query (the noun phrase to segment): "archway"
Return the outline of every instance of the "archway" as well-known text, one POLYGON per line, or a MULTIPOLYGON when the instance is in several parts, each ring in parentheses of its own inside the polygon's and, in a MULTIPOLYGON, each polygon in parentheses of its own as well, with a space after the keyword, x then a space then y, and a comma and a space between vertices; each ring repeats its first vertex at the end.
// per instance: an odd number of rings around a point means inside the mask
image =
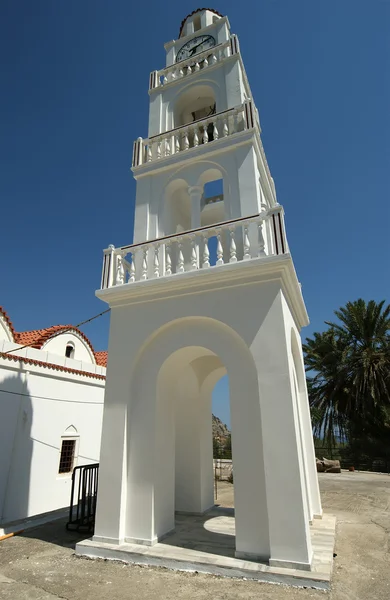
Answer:
POLYGON ((215 113, 216 111, 216 100, 214 86, 202 84, 204 85, 192 85, 183 92, 178 98, 175 103, 174 112, 174 127, 179 127, 207 117, 215 113))
POLYGON ((131 388, 131 401, 128 414, 128 476, 127 511, 125 540, 152 544, 174 528, 175 509, 188 512, 203 512, 213 504, 212 451, 211 428, 211 392, 217 379, 226 371, 229 375, 232 430, 232 445, 235 467, 236 554, 268 560, 270 551, 260 411, 259 389, 255 364, 249 349, 235 331, 215 319, 195 317, 178 319, 163 327, 146 342, 134 367, 131 388), (185 447, 181 426, 183 419, 190 419, 193 435, 185 447))

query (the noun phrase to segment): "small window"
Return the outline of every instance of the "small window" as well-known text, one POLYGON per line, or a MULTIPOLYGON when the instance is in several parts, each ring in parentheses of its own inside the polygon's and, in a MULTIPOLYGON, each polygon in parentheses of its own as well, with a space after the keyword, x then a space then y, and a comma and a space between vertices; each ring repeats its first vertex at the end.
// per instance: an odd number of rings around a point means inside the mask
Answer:
POLYGON ((66 357, 69 358, 73 359, 74 357, 75 349, 73 344, 69 343, 68 343, 66 347, 65 354, 66 357))
POLYGON ((201 18, 200 14, 196 15, 195 15, 193 19, 194 31, 197 31, 201 29, 201 18))
POLYGON ((63 438, 62 442, 60 458, 58 474, 72 473, 73 469, 75 457, 76 444, 76 440, 72 439, 64 440, 63 438))

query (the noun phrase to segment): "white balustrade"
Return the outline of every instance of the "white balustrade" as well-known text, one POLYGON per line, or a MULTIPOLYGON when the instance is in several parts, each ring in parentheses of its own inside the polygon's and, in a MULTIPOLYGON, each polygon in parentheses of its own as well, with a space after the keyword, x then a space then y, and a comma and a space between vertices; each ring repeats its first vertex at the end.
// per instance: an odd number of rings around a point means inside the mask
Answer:
POLYGON ((194 148, 243 131, 248 129, 245 116, 245 104, 183 126, 159 135, 143 140, 139 138, 136 143, 137 150, 133 155, 133 166, 137 167, 141 165, 145 162, 149 163, 189 149, 194 148))
POLYGON ((151 78, 150 89, 152 90, 169 84, 181 78, 186 77, 221 61, 231 56, 231 42, 227 41, 213 48, 204 51, 191 58, 186 59, 163 69, 153 72, 154 76, 151 78))
POLYGON ((188 271, 219 268, 239 263, 289 253, 285 232, 283 210, 279 204, 273 208, 266 210, 257 215, 247 218, 242 218, 142 243, 119 248, 109 247, 104 253, 102 280, 102 289, 140 282, 146 280, 175 276, 188 271), (211 238, 216 238, 216 246, 210 243, 211 238))

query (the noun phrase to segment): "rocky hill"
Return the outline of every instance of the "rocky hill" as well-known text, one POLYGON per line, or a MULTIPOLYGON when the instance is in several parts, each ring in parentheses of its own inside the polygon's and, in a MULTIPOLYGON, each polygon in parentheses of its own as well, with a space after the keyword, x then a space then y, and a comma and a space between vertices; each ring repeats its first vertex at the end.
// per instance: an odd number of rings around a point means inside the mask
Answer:
POLYGON ((230 432, 226 425, 222 423, 222 422, 219 418, 214 415, 212 415, 212 429, 213 439, 217 439, 221 442, 223 442, 229 437, 230 433, 230 432))

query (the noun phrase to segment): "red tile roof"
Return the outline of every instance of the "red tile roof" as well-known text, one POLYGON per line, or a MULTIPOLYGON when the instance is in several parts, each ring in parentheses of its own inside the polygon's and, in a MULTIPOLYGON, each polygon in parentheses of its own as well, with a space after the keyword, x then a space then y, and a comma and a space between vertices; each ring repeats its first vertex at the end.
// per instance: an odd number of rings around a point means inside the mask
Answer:
POLYGON ((22 362, 26 364, 30 364, 58 371, 66 372, 79 375, 85 376, 89 378, 94 378, 102 380, 107 378, 103 375, 74 369, 60 365, 45 362, 33 359, 5 353, 0 351, 0 357, 5 359, 12 360, 16 362, 22 362))
POLYGON ((80 336, 81 336, 90 348, 93 354, 95 354, 92 344, 82 331, 71 325, 57 325, 44 329, 15 333, 15 342, 22 345, 28 345, 34 348, 39 349, 52 337, 66 331, 75 331, 80 336))
POLYGON ((95 352, 95 356, 97 365, 105 367, 107 367, 108 352, 106 351, 97 351, 99 352, 95 352))
POLYGON ((180 28, 179 35, 178 37, 180 38, 183 28, 187 19, 198 12, 205 10, 211 11, 212 12, 221 17, 225 16, 223 15, 216 10, 211 8, 198 8, 191 13, 185 17, 181 23, 180 28))
POLYGON ((4 308, 0 306, 0 317, 1 315, 4 319, 10 330, 13 337, 14 342, 15 340, 16 333, 15 331, 12 323, 7 313, 4 308))
MULTIPOLYGON (((86 342, 95 358, 97 365, 107 367, 107 361, 108 351, 103 351, 95 352, 91 342, 84 333, 74 326, 70 325, 57 325, 44 329, 20 332, 16 332, 10 319, 5 310, 0 305, 0 314, 8 326, 13 336, 13 340, 18 344, 34 348, 39 349, 52 337, 67 331, 74 331, 86 342)), ((64 371, 85 375, 89 377, 95 377, 95 375, 69 368, 40 361, 38 361, 0 352, 0 356, 28 363, 64 371)), ((105 378, 104 376, 96 375, 99 378, 105 378)))

